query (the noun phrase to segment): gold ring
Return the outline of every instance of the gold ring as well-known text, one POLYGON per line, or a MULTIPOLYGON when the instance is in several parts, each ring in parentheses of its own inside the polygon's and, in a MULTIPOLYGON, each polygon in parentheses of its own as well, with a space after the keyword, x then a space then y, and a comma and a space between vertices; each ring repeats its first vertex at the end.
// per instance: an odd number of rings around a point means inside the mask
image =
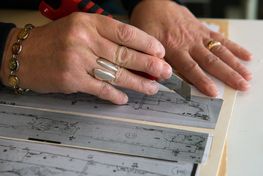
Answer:
POLYGON ((207 46, 208 50, 212 51, 211 50, 215 47, 223 45, 221 43, 221 42, 213 40, 212 40, 208 42, 207 46))
POLYGON ((119 67, 119 66, 116 65, 103 58, 98 58, 96 61, 98 65, 99 65, 105 69, 103 69, 97 68, 93 70, 94 77, 97 79, 104 81, 110 82, 115 80, 117 71, 118 71, 119 67))

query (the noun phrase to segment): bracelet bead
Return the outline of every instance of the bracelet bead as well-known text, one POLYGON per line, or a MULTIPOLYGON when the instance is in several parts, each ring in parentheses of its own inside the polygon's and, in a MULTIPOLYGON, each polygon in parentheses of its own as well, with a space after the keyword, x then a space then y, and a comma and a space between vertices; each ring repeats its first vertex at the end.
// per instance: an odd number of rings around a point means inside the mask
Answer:
POLYGON ((35 27, 31 24, 26 24, 24 28, 21 30, 17 36, 17 40, 16 41, 12 46, 12 55, 8 63, 8 67, 10 72, 8 78, 8 83, 14 90, 16 94, 22 94, 27 91, 29 91, 29 89, 24 89, 19 87, 20 80, 19 79, 17 75, 17 73, 19 69, 20 64, 19 61, 19 55, 21 52, 23 48, 22 43, 25 39, 27 39, 30 33, 30 30, 34 28, 35 27))

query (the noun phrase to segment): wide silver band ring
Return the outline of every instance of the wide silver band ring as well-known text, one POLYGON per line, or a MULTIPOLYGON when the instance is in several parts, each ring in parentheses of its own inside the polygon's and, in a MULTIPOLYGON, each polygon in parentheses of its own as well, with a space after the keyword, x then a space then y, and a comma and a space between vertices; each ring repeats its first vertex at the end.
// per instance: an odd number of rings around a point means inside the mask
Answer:
POLYGON ((104 69, 96 68, 94 69, 93 72, 95 78, 99 80, 110 82, 114 81, 116 78, 116 73, 118 72, 119 66, 115 64, 114 64, 107 60, 103 58, 98 58, 96 61, 98 65, 99 65, 104 69))

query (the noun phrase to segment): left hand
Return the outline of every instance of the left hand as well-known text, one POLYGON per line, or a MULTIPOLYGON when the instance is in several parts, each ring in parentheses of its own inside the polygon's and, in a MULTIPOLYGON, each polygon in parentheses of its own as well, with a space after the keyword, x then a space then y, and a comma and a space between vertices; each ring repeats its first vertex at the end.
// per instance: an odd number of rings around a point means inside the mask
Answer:
POLYGON ((247 61, 251 59, 251 54, 246 50, 237 44, 225 38, 220 34, 209 29, 193 16, 188 9, 169 0, 144 0, 137 5, 133 11, 131 18, 131 23, 159 39, 166 49, 165 59, 179 73, 198 88, 202 92, 210 96, 217 96, 217 89, 214 82, 204 73, 207 72, 221 80, 233 88, 243 91, 247 90, 250 86, 248 82, 252 77, 252 75, 244 65, 240 61, 238 58, 247 61), (216 46, 209 50, 207 46, 210 40, 220 41, 222 45, 216 46))

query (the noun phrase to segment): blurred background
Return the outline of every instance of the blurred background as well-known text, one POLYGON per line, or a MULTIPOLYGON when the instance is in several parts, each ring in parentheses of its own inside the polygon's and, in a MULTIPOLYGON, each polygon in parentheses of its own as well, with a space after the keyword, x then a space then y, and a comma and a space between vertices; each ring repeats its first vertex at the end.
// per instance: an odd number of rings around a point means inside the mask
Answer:
POLYGON ((201 17, 222 18, 253 19, 263 19, 263 2, 259 0, 181 0, 196 16, 201 17))
MULTIPOLYGON (((189 8, 197 17, 212 18, 223 18, 244 19, 263 19, 263 1, 257 0, 181 0, 181 2, 189 8)), ((37 9, 40 0, 9 0, 0 2, 0 10, 8 8, 37 9)), ((119 13, 124 14, 126 13, 121 6, 120 0, 93 0, 98 1, 102 3, 102 6, 107 8, 110 4, 112 10, 111 13, 119 13), (114 5, 112 7, 112 4, 116 4, 114 5)), ((59 0, 45 0, 50 2, 61 1, 59 0)))

